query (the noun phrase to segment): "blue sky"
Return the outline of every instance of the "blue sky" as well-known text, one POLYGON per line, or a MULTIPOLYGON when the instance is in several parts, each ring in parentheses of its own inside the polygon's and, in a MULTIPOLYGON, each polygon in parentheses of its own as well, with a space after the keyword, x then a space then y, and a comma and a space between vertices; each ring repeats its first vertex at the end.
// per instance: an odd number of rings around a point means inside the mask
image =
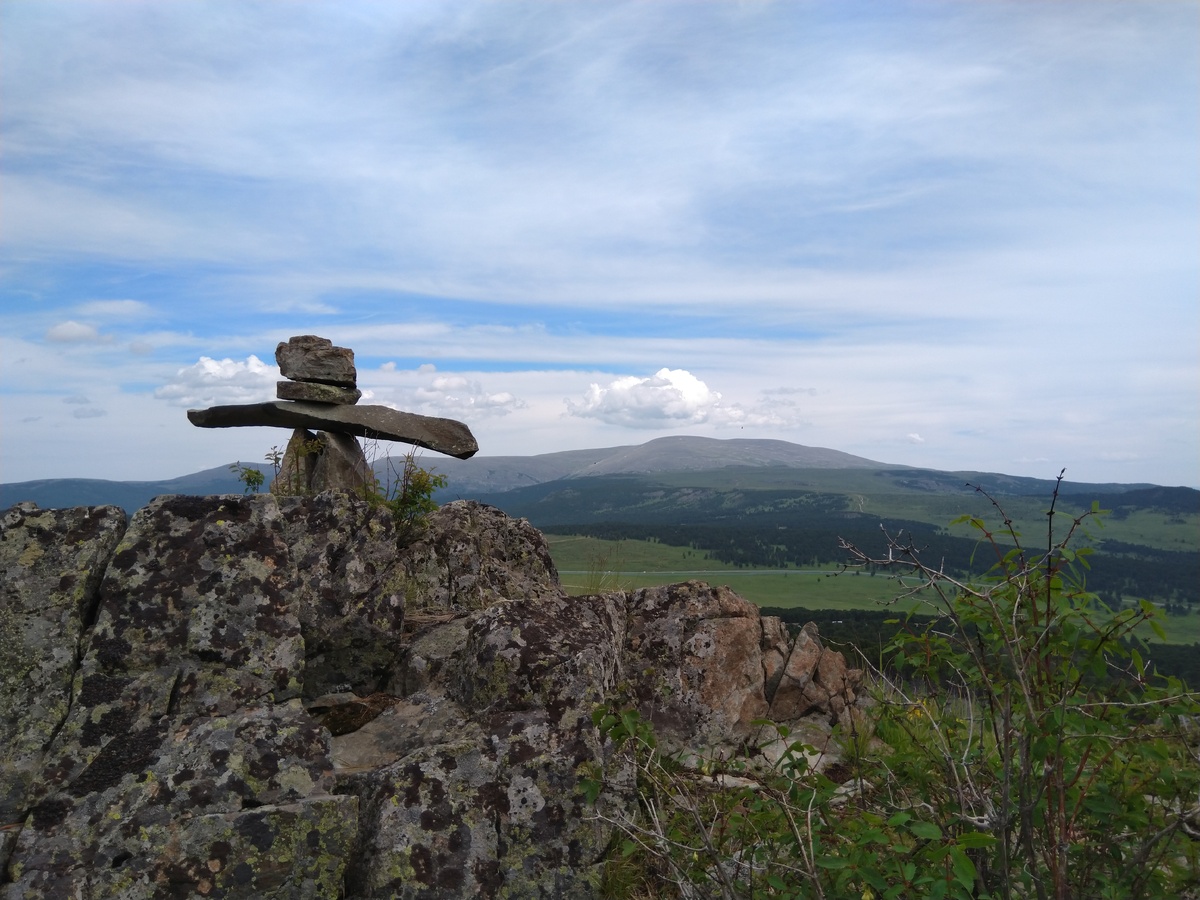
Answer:
POLYGON ((911 465, 1099 481, 1200 485, 1200 88, 1200 4, 1193 2, 544 2, 239 2, 11 2, 0 5, 0 482, 56 477, 165 478, 239 460, 257 461, 288 434, 270 429, 194 429, 186 408, 274 398, 276 343, 311 332, 355 350, 364 401, 467 421, 487 456, 635 444, 666 434, 776 438, 911 465))

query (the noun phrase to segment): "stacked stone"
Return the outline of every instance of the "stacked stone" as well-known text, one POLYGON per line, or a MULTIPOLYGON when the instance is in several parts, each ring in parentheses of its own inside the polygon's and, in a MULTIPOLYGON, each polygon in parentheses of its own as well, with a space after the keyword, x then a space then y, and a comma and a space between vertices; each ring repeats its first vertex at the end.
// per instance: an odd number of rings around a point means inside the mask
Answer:
MULTIPOLYGON (((320 431, 314 434, 301 426, 295 429, 284 453, 278 474, 270 486, 271 493, 282 495, 307 495, 329 490, 360 492, 373 482, 373 473, 355 436, 337 431, 320 431)), ((352 407, 362 396, 356 385, 357 374, 352 349, 334 346, 330 340, 312 335, 301 335, 277 344, 275 356, 282 375, 289 380, 277 382, 277 397, 284 400, 352 407)))
POLYGON ((293 337, 277 346, 275 356, 282 375, 289 380, 277 382, 277 397, 283 400, 302 401, 340 405, 355 405, 362 396, 356 385, 356 372, 353 350, 335 346, 327 339, 311 335, 293 337))
POLYGON ((307 495, 329 490, 359 492, 374 485, 374 476, 355 437, 401 441, 466 460, 478 450, 478 444, 467 426, 457 421, 408 413, 377 405, 355 406, 360 399, 353 350, 335 346, 327 338, 302 334, 277 345, 275 358, 286 381, 277 382, 278 401, 187 410, 189 421, 201 428, 259 426, 284 427, 294 429, 271 489, 274 494, 307 495))

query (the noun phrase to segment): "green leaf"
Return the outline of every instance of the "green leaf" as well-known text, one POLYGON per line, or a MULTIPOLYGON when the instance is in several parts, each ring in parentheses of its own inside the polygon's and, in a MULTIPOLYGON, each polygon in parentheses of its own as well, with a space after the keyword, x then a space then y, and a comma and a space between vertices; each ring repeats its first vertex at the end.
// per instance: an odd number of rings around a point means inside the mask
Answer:
POLYGON ((965 849, 979 849, 993 846, 997 840, 995 836, 989 833, 977 832, 966 832, 957 836, 956 841, 957 845, 965 849))
POLYGON ((821 868, 834 870, 843 869, 851 865, 850 860, 842 857, 830 856, 816 857, 816 864, 821 868))
POLYGON ((913 821, 908 827, 910 832, 919 839, 930 840, 936 840, 941 838, 942 834, 941 830, 936 824, 920 821, 913 821))
POLYGON ((977 875, 976 867, 967 855, 958 847, 952 847, 951 852, 952 867, 956 878, 965 888, 973 888, 977 875))

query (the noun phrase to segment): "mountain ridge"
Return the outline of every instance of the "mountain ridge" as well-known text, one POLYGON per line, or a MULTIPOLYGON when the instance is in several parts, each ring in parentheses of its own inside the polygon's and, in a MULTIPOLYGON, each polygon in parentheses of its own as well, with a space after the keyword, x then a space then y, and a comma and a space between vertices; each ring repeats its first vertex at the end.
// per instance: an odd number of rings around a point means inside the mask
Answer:
MULTIPOLYGON (((887 477, 912 489, 938 492, 969 480, 1003 492, 1042 492, 1054 481, 996 473, 948 472, 877 461, 831 449, 769 439, 724 439, 679 435, 657 438, 642 444, 554 452, 524 456, 477 456, 466 461, 438 455, 422 455, 420 464, 449 478, 449 496, 492 495, 553 482, 599 476, 634 475, 644 476, 741 470, 832 470, 886 473, 887 477)), ((158 495, 242 493, 244 485, 228 464, 169 479, 139 481, 69 478, 0 483, 0 510, 27 499, 44 508, 116 504, 132 512, 158 495)), ((1158 489, 1166 487, 1147 483, 1070 484, 1070 490, 1112 493, 1158 489)), ((379 458, 374 465, 384 481, 400 456, 379 458)), ((269 464, 249 464, 270 476, 269 464)))

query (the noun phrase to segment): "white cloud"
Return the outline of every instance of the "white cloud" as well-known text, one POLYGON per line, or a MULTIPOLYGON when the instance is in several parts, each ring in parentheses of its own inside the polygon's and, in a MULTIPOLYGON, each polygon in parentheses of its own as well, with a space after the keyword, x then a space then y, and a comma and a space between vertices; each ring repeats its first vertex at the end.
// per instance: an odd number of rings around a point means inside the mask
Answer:
POLYGON ((205 356, 193 365, 179 370, 172 381, 154 391, 155 398, 168 401, 172 406, 193 407, 261 402, 274 399, 276 382, 280 379, 278 367, 265 365, 257 356, 251 355, 243 362, 228 358, 217 360, 205 356))
MULTIPOLYGON (((411 392, 411 401, 419 411, 430 415, 453 416, 469 420, 498 415, 502 416, 526 407, 526 403, 507 391, 490 392, 485 390, 479 381, 460 375, 439 375, 426 385, 417 388, 411 392)), ((422 366, 419 372, 426 375, 426 367, 422 366)))
POLYGON ((795 423, 795 418, 777 407, 763 406, 748 408, 736 403, 723 402, 722 394, 710 389, 707 384, 686 370, 663 368, 650 377, 627 376, 616 379, 604 387, 592 382, 580 402, 565 400, 570 415, 582 418, 595 418, 609 424, 628 427, 657 429, 708 424, 717 426, 774 425, 783 427, 795 423))
POLYGON ((128 299, 116 300, 92 301, 81 304, 76 308, 82 315, 93 317, 124 318, 146 317, 154 313, 153 308, 147 304, 140 301, 128 299))
POLYGON ((77 322, 73 320, 69 320, 53 326, 46 331, 45 336, 46 340, 59 343, 98 343, 106 340, 94 326, 77 322))
POLYGON ((101 417, 107 415, 107 410, 94 405, 89 397, 79 394, 63 397, 62 403, 77 407, 70 413, 74 419, 88 419, 101 417))
POLYGON ((269 399, 273 373, 259 378, 243 361, 192 365, 201 355, 266 356, 282 336, 312 331, 357 351, 365 401, 476 421, 484 452, 546 452, 681 431, 796 438, 883 460, 961 469, 1046 468, 1038 459, 1139 479, 1197 483, 1196 71, 1196 4, 906 4, 898 11, 848 16, 834 4, 687 4, 557 5, 543 16, 474 0, 461 4, 229 6, 219 22, 194 5, 60 4, 47 16, 33 4, 1 4, 8 170, 0 229, 9 252, 0 272, 0 349, 7 421, 42 423, 0 430, 4 471, 52 476, 86 463, 101 478, 133 465, 130 435, 198 468, 253 450, 253 429, 192 430, 176 406, 269 399), (1071 324, 1075 344, 1106 364, 1099 375, 1068 353, 1046 363, 1025 323, 1045 315, 1071 324), (69 407, 44 399, 86 393, 109 415, 76 422, 69 407), (1018 403, 1053 383, 1058 402, 1040 413, 1018 403), (648 360, 697 377, 654 385, 648 360), (73 453, 85 430, 112 455, 73 453), (978 367, 981 358, 1006 360, 1005 377, 978 367))
POLYGON ((704 423, 720 401, 721 395, 710 390, 707 385, 685 370, 662 368, 652 377, 626 376, 615 380, 605 387, 593 382, 581 402, 566 400, 569 414, 583 418, 596 418, 608 423, 634 427, 660 428, 670 424, 683 425, 704 423))

